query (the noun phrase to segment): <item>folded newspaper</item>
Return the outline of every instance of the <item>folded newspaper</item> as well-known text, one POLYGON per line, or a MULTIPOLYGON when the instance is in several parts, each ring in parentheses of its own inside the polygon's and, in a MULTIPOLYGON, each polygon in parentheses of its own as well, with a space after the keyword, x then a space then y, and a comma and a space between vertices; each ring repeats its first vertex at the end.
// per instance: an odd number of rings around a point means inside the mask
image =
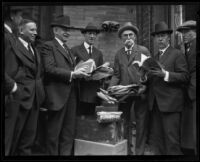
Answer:
POLYGON ((106 78, 112 75, 113 75, 113 69, 109 67, 109 63, 107 62, 102 65, 98 67, 96 67, 96 65, 93 59, 88 59, 88 60, 84 62, 85 61, 80 61, 75 68, 75 70, 79 69, 80 68, 86 68, 86 73, 91 74, 92 81, 93 80, 100 80, 104 78, 106 78))
POLYGON ((100 123, 106 123, 118 121, 122 118, 121 117, 122 112, 120 111, 115 112, 111 112, 101 111, 102 112, 97 112, 97 121, 100 123))

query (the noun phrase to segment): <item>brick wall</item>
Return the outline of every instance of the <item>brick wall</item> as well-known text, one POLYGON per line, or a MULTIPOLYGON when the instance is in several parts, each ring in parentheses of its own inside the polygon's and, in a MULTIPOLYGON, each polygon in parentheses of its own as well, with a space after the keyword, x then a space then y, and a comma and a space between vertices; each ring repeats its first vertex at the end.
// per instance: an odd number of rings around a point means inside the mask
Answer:
MULTIPOLYGON (((116 5, 118 6, 112 5, 107 5, 109 6, 101 5, 89 5, 85 6, 64 6, 63 9, 64 15, 66 15, 70 16, 71 21, 71 25, 75 27, 79 27, 83 28, 89 23, 87 22, 92 22, 100 27, 100 26, 104 20, 105 21, 110 20, 119 22, 120 24, 121 25, 128 21, 130 21, 134 24, 136 25, 136 6, 116 5)), ((97 40, 95 46, 102 51, 102 52, 104 56, 104 61, 109 61, 112 65, 113 63, 114 57, 117 50, 119 50, 122 46, 120 39, 118 37, 117 32, 103 32, 98 35, 97 40)), ((72 31, 70 40, 68 45, 71 47, 78 45, 82 43, 84 39, 80 31, 72 31)))

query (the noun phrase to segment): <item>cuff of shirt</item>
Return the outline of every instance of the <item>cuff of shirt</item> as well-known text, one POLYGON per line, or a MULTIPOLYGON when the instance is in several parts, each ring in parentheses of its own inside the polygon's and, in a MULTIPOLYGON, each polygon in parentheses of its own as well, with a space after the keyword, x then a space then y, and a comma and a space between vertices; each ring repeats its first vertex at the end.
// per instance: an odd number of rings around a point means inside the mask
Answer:
POLYGON ((17 89, 17 85, 18 84, 14 83, 14 86, 11 92, 12 93, 14 93, 17 89))
POLYGON ((71 72, 70 77, 69 83, 70 82, 72 81, 73 73, 74 72, 71 72))
POLYGON ((168 83, 169 79, 169 73, 170 72, 166 71, 164 79, 164 81, 167 81, 168 83))

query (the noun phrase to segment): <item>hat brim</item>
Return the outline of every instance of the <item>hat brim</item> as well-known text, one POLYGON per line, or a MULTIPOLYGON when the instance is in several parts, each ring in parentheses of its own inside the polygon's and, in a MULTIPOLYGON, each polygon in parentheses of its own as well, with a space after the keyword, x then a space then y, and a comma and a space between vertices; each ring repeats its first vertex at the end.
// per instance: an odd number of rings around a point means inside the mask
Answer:
POLYGON ((81 30, 82 35, 83 34, 87 32, 96 32, 98 35, 100 32, 100 30, 96 29, 85 29, 81 30))
POLYGON ((55 27, 55 26, 64 28, 69 29, 74 28, 71 26, 69 26, 61 24, 56 24, 52 23, 51 26, 51 27, 55 27))
POLYGON ((120 38, 122 33, 122 32, 126 30, 132 30, 137 36, 139 32, 139 30, 131 26, 126 26, 124 27, 120 29, 119 28, 118 35, 120 38))
POLYGON ((173 30, 164 30, 166 31, 153 32, 150 34, 153 36, 160 34, 166 34, 164 33, 171 34, 173 33, 173 30))
POLYGON ((196 29, 196 26, 181 26, 183 27, 178 27, 177 30, 178 32, 182 32, 184 30, 189 30, 196 29))

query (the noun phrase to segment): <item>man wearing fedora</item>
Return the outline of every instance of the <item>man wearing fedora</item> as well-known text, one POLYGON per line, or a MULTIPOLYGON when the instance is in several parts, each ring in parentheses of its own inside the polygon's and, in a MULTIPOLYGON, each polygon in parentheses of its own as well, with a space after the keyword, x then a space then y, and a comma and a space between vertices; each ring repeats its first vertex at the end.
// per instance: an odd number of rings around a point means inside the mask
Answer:
POLYGON ((170 36, 174 30, 169 29, 165 22, 161 21, 155 25, 155 31, 150 34, 154 36, 155 42, 158 48, 159 52, 154 55, 155 59, 161 63, 162 69, 158 70, 150 70, 148 77, 149 96, 148 98, 149 104, 149 108, 151 112, 151 126, 150 130, 149 143, 151 148, 156 155, 181 155, 182 153, 180 149, 180 121, 181 113, 184 105, 183 84, 187 83, 188 77, 187 63, 185 58, 181 51, 170 46, 170 36))
MULTIPOLYGON (((96 67, 97 67, 103 64, 103 57, 102 52, 95 47, 94 44, 98 34, 100 33, 100 30, 92 23, 88 23, 88 25, 80 32, 83 34, 85 41, 80 45, 76 46, 72 48, 73 53, 76 58, 76 61, 77 63, 81 61, 86 61, 89 59, 93 59, 95 63, 96 67)), ((86 79, 81 79, 80 82, 80 91, 79 97, 80 103, 78 107, 77 114, 82 116, 83 115, 95 115, 95 108, 97 104, 97 97, 96 93, 101 84, 101 82, 99 81, 93 81, 88 78, 86 79)))
MULTIPOLYGON (((114 65, 114 74, 110 82, 109 87, 119 85, 140 84, 140 76, 136 68, 132 65, 133 61, 141 61, 141 54, 149 56, 150 54, 147 48, 143 46, 136 44, 136 39, 140 30, 130 22, 126 22, 118 31, 118 35, 122 42, 124 47, 118 50, 115 56, 114 65)), ((132 136, 131 131, 131 125, 132 121, 131 120, 132 117, 131 110, 134 104, 134 108, 136 119, 136 151, 135 149, 136 155, 143 155, 144 153, 145 146, 147 134, 148 112, 147 103, 145 95, 143 93, 143 97, 137 99, 133 101, 133 99, 129 98, 123 103, 119 104, 119 111, 123 111, 122 118, 125 122, 124 127, 125 125, 125 137, 128 141, 128 154, 130 155, 132 154, 131 149, 132 136)), ((141 94, 145 91, 145 86, 140 90, 141 94)))
POLYGON ((188 149, 192 149, 196 152, 196 142, 197 144, 196 135, 196 85, 196 21, 190 20, 189 20, 181 24, 177 29, 177 31, 182 33, 183 38, 183 42, 185 45, 185 56, 188 64, 190 79, 187 85, 186 86, 186 95, 185 102, 186 106, 184 108, 182 115, 182 120, 181 127, 182 125, 181 132, 181 146, 184 148, 188 149))
POLYGON ((10 53, 17 48, 16 46, 17 34, 16 32, 20 23, 22 19, 22 10, 19 8, 15 6, 4 6, 4 13, 3 11, 4 17, 4 56, 5 60, 9 60, 10 63, 5 62, 4 85, 5 105, 5 156, 10 155, 10 151, 12 146, 13 133, 14 131, 18 113, 19 107, 19 98, 16 97, 19 96, 20 90, 16 81, 15 75, 10 73, 9 68, 10 68, 8 64, 19 61, 17 59, 13 59, 13 60, 9 57, 10 53))
POLYGON ((54 35, 54 39, 50 41, 45 42, 41 50, 41 53, 44 66, 45 75, 44 79, 45 91, 47 95, 45 103, 45 106, 48 110, 47 133, 47 153, 50 155, 71 155, 73 146, 74 138, 75 124, 76 106, 77 102, 76 97, 77 93, 76 86, 76 78, 86 77, 85 68, 74 71, 75 61, 73 56, 70 50, 66 44, 69 38, 70 34, 69 32, 71 27, 70 24, 70 17, 62 15, 57 17, 55 21, 51 25, 54 35))

